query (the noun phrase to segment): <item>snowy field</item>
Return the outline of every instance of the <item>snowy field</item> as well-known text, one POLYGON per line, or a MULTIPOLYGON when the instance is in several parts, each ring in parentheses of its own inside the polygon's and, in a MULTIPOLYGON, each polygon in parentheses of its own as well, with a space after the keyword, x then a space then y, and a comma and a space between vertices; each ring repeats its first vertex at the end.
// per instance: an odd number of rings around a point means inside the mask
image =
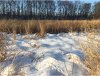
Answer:
MULTIPOLYGON (((8 34, 6 40, 7 38, 7 59, 5 61, 1 62, 0 63, 0 76, 88 76, 88 73, 86 69, 87 69, 83 63, 84 59, 84 51, 82 51, 80 47, 79 42, 85 42, 87 39, 86 34, 82 33, 81 34, 75 33, 61 33, 59 34, 47 34, 45 38, 38 38, 35 34, 31 35, 23 35, 17 34, 16 37, 17 37, 15 41, 17 43, 14 43, 13 36, 12 34, 8 34)), ((97 39, 100 39, 100 36, 97 36, 97 39)))

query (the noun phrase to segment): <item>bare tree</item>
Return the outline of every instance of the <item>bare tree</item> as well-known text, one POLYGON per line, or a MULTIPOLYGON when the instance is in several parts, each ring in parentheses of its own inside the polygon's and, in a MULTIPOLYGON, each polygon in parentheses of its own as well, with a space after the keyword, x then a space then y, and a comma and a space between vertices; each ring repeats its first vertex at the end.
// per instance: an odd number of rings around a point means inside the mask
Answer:
POLYGON ((100 2, 97 2, 95 5, 94 14, 94 18, 100 18, 100 2))

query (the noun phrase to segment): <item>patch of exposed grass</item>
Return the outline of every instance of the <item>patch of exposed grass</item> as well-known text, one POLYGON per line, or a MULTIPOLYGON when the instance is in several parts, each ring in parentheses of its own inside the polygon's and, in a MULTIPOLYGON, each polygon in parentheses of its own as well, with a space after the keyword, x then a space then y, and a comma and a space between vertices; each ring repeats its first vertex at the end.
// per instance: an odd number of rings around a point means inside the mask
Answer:
POLYGON ((5 40, 4 35, 0 33, 0 61, 1 61, 5 60, 6 56, 5 45, 5 40))
POLYGON ((98 34, 93 32, 89 34, 88 33, 87 39, 87 43, 86 44, 82 43, 81 42, 81 47, 82 49, 85 53, 85 59, 84 63, 88 69, 89 72, 91 76, 99 76, 100 74, 100 41, 98 40, 96 40, 95 35, 98 34))

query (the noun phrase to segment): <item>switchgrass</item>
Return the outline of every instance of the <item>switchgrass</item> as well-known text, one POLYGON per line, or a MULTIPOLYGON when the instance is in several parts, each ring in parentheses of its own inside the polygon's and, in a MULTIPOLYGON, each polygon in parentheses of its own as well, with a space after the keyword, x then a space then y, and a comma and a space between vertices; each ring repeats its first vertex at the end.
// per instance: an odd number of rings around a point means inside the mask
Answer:
MULTIPOLYGON (((84 63, 88 69, 90 76, 99 76, 100 74, 100 39, 98 39, 97 40, 96 35, 98 35, 98 33, 96 32, 90 32, 92 33, 88 33, 87 38, 87 42, 85 43, 87 44, 83 43, 80 44, 82 49, 85 53, 85 59, 84 63)), ((99 34, 99 35, 100 35, 100 34, 99 34)))
POLYGON ((0 61, 4 61, 6 57, 5 44, 5 39, 4 34, 0 33, 0 61))
POLYGON ((13 27, 17 34, 18 33, 23 34, 38 33, 41 35, 45 34, 46 33, 55 33, 64 32, 68 32, 72 31, 71 32, 75 31, 78 32, 82 32, 86 30, 88 28, 100 29, 100 20, 12 20, 8 19, 10 20, 0 20, 0 31, 6 32, 9 33, 13 33, 13 27))

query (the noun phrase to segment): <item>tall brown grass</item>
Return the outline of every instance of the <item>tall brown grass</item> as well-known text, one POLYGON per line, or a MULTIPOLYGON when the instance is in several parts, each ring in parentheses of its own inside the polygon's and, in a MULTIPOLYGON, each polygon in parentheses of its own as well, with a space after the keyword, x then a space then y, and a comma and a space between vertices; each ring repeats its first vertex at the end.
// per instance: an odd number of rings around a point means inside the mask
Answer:
MULTIPOLYGON (((88 69, 90 76, 99 76, 100 74, 100 38, 99 40, 97 39, 96 38, 97 33, 95 32, 90 32, 92 33, 88 33, 87 37, 87 41, 85 45, 85 43, 80 43, 82 49, 85 53, 85 59, 84 63, 88 69)), ((99 35, 100 35, 100 34, 99 33, 99 35)))
POLYGON ((0 31, 6 32, 9 33, 13 33, 13 28, 15 27, 15 29, 14 29, 16 32, 17 33, 25 34, 32 33, 40 33, 40 35, 42 35, 46 33, 44 32, 55 33, 64 32, 68 32, 73 31, 71 32, 75 31, 78 32, 88 30, 87 28, 93 29, 92 28, 96 29, 100 29, 100 20, 0 20, 0 31))
POLYGON ((6 56, 5 45, 5 39, 4 34, 0 33, 0 61, 1 61, 5 60, 6 56))

